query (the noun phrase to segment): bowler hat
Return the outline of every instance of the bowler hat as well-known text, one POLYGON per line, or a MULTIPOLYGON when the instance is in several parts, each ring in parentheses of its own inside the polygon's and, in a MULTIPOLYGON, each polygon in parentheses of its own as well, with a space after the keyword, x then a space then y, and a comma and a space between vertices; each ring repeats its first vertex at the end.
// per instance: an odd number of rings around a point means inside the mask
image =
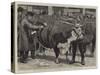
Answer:
POLYGON ((17 11, 18 9, 18 12, 21 12, 25 10, 21 7, 18 7, 17 11))

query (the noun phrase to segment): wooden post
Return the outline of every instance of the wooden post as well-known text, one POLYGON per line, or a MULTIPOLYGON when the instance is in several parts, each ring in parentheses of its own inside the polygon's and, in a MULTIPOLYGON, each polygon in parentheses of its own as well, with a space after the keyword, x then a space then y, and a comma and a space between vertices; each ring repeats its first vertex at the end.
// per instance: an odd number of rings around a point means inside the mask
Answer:
POLYGON ((53 11, 52 6, 48 6, 48 15, 52 15, 53 13, 53 11))
POLYGON ((85 14, 85 8, 83 8, 82 13, 84 16, 85 14))

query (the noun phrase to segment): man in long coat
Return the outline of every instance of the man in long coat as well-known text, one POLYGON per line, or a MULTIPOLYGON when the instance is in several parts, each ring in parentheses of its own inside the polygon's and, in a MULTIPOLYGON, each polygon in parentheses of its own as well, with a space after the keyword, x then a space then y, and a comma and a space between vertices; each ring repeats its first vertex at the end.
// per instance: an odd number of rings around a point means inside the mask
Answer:
MULTIPOLYGON (((25 63, 27 62, 28 54, 30 47, 29 48, 30 44, 30 42, 29 44, 30 40, 29 36, 30 38, 29 31, 30 29, 34 29, 43 28, 43 26, 39 26, 33 25, 33 22, 32 24, 34 14, 31 12, 27 12, 27 15, 23 17, 22 15, 24 14, 21 14, 21 18, 19 15, 18 22, 19 22, 18 25, 18 48, 20 55, 20 62, 25 63)), ((21 12, 23 12, 22 10, 21 12)), ((19 14, 20 14, 20 13, 19 12, 19 14)))

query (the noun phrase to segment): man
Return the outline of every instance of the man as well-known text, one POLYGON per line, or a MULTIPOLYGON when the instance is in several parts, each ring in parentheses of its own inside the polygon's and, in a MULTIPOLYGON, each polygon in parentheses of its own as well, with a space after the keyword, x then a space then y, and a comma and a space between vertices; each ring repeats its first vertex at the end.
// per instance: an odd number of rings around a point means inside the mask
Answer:
POLYGON ((69 38, 68 39, 67 43, 68 41, 68 46, 70 49, 71 42, 76 40, 80 40, 83 39, 83 35, 82 28, 81 27, 83 26, 78 23, 77 22, 71 33, 72 36, 69 38))
MULTIPOLYGON (((39 36, 38 31, 41 31, 41 29, 38 30, 36 31, 37 33, 35 33, 35 31, 32 32, 33 35, 34 36, 34 45, 35 45, 35 49, 34 50, 31 50, 31 56, 34 59, 36 55, 41 54, 45 55, 45 48, 41 44, 39 41, 37 37, 39 36), (35 54, 34 54, 34 50, 35 50, 35 54), (34 34, 33 33, 34 33, 34 34), (35 55, 35 56, 34 55, 35 55)), ((46 27, 47 26, 47 22, 45 21, 45 17, 44 17, 45 16, 45 13, 41 13, 37 15, 37 14, 35 15, 34 20, 33 20, 35 25, 37 25, 37 26, 43 26, 43 27, 46 27)))
POLYGON ((24 9, 21 7, 19 7, 18 10, 18 52, 19 60, 20 62, 25 63, 26 56, 26 52, 28 49, 28 42, 26 34, 22 24, 23 21, 23 17, 24 13, 23 15, 24 9))
POLYGON ((33 24, 33 20, 34 14, 31 12, 27 12, 26 16, 23 18, 22 18, 20 26, 21 33, 20 31, 21 36, 20 34, 21 38, 20 40, 21 44, 20 43, 21 47, 21 53, 20 62, 25 63, 27 62, 28 55, 29 49, 30 51, 30 46, 32 42, 32 38, 30 38, 30 33, 31 35, 30 30, 35 30, 41 28, 43 28, 43 26, 37 26, 33 24))
POLYGON ((75 32, 72 32, 74 36, 76 36, 77 39, 82 39, 83 37, 82 27, 81 29, 82 26, 82 24, 81 26, 78 22, 75 26, 76 27, 72 30, 75 32))

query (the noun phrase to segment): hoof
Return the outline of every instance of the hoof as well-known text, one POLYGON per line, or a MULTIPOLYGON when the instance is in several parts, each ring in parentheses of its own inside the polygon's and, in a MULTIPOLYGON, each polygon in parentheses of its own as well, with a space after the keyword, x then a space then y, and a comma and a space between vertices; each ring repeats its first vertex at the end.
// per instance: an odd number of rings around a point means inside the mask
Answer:
POLYGON ((61 63, 57 60, 55 60, 55 63, 57 64, 61 63))
POLYGON ((85 62, 81 62, 82 65, 85 65, 85 62))
POLYGON ((35 55, 34 57, 30 57, 33 59, 35 59, 35 55))
POLYGON ((68 63, 70 64, 74 64, 76 62, 74 61, 73 60, 68 63))
POLYGON ((90 57, 94 57, 94 54, 91 54, 90 57))

